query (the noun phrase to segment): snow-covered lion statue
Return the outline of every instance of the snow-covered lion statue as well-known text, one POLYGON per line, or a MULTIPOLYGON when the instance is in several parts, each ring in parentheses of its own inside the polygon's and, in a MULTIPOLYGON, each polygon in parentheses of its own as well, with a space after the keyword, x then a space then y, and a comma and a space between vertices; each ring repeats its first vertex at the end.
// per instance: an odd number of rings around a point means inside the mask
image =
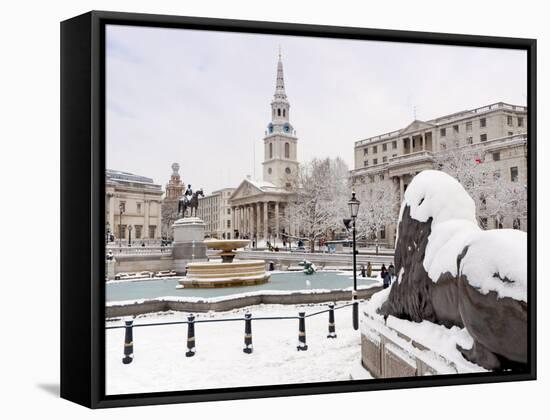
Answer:
POLYGON ((495 370, 520 368, 527 363, 527 236, 525 232, 507 229, 485 231, 479 228, 476 219, 474 202, 459 182, 443 172, 428 170, 416 175, 405 192, 400 212, 396 244, 395 263, 398 280, 392 287, 379 312, 386 317, 390 315, 415 322, 426 320, 449 327, 456 326, 467 329, 474 342, 472 349, 458 348, 465 358, 485 368, 495 370))

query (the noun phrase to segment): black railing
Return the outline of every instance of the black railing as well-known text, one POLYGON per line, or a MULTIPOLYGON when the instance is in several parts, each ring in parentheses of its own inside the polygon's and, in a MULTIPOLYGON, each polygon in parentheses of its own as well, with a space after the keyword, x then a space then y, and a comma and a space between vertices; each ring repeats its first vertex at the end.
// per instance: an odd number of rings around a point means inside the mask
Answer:
POLYGON ((243 352, 247 354, 251 354, 253 350, 252 341, 252 321, 289 320, 298 320, 298 351, 306 351, 308 348, 306 341, 306 319, 315 316, 329 312, 328 323, 328 333, 327 338, 336 338, 335 321, 334 311, 354 305, 358 301, 336 306, 333 304, 329 304, 327 309, 307 314, 301 310, 297 316, 275 316, 253 317, 249 311, 245 312, 244 317, 232 318, 210 319, 196 319, 193 314, 188 315, 187 321, 176 321, 141 324, 134 324, 134 320, 127 320, 124 325, 119 325, 106 327, 106 329, 125 329, 125 334, 123 352, 124 356, 122 360, 123 364, 130 364, 133 360, 133 328, 188 324, 187 351, 185 356, 190 357, 195 356, 196 350, 196 345, 195 328, 196 324, 204 323, 227 322, 244 322, 245 326, 244 331, 244 345, 243 352))

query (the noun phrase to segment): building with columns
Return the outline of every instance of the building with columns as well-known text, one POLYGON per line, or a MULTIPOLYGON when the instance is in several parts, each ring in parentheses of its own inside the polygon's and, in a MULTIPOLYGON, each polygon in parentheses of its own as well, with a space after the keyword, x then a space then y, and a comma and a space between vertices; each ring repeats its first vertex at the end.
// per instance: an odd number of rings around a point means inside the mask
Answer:
POLYGON ((171 164, 172 172, 170 179, 165 188, 165 194, 162 202, 161 211, 162 215, 161 236, 172 239, 173 233, 172 225, 177 219, 178 204, 179 200, 183 195, 185 188, 183 181, 182 181, 179 173, 180 165, 176 163, 171 164))
POLYGON ((275 241, 281 238, 282 233, 295 234, 295 226, 288 226, 284 221, 285 210, 290 196, 291 180, 297 175, 299 167, 297 156, 297 145, 298 139, 295 131, 290 121, 290 104, 287 97, 285 88, 282 58, 280 52, 277 67, 276 84, 274 96, 271 102, 271 121, 267 127, 263 141, 264 149, 262 180, 254 180, 248 175, 234 191, 229 200, 232 215, 233 237, 244 237, 275 241))
POLYGON ((106 213, 106 231, 113 233, 116 239, 127 240, 131 234, 132 240, 159 239, 161 234, 160 228, 161 224, 161 200, 163 192, 160 185, 154 183, 151 178, 120 171, 106 169, 106 195, 105 199, 106 213))
MULTIPOLYGON (((355 142, 354 168, 351 172, 352 183, 356 186, 368 186, 369 184, 380 183, 397 190, 400 202, 409 183, 416 174, 425 169, 436 169, 435 159, 451 146, 471 150, 479 150, 479 160, 481 164, 490 163, 495 181, 502 179, 526 185, 527 179, 527 107, 499 102, 479 108, 463 111, 426 121, 416 120, 402 129, 355 142)), ((396 225, 388 225, 379 236, 382 242, 393 247, 396 225)), ((503 227, 517 227, 517 220, 505 220, 504 226, 496 226, 494 220, 487 220, 488 228, 503 227)), ((526 230, 526 216, 518 223, 521 230, 526 230)))

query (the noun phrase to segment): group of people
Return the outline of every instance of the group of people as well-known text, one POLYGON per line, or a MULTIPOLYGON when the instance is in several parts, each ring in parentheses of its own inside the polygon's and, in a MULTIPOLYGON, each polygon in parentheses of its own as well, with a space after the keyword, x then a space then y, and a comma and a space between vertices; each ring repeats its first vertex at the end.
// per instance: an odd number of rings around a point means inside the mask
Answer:
MULTIPOLYGON (((390 286, 392 282, 395 278, 395 267, 392 262, 386 269, 385 263, 381 265, 380 275, 383 281, 383 287, 386 288, 390 286)), ((366 266, 361 265, 361 277, 372 277, 372 270, 373 272, 372 266, 369 261, 366 266)))
POLYGON ((391 262, 387 269, 385 265, 386 264, 382 264, 380 274, 383 281, 383 287, 384 289, 390 286, 395 277, 395 266, 391 262))

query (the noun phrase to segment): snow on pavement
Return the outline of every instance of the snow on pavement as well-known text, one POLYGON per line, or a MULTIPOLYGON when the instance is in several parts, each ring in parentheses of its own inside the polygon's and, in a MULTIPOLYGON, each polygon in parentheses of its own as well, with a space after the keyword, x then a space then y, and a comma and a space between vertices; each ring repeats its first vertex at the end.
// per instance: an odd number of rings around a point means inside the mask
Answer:
MULTIPOLYGON (((133 329, 134 359, 130 365, 122 365, 124 334, 124 329, 106 330, 106 391, 108 395, 132 393, 221 388, 349 380, 351 372, 363 372, 361 379, 370 377, 367 371, 361 368, 360 332, 352 329, 351 307, 335 310, 337 339, 327 339, 328 327, 328 312, 306 319, 307 351, 297 351, 298 335, 298 320, 254 320, 254 317, 269 316, 296 316, 300 310, 307 314, 326 309, 326 305, 260 305, 221 313, 196 314, 197 319, 242 317, 248 308, 252 314, 253 353, 249 355, 242 352, 244 337, 244 321, 195 324, 196 352, 194 357, 186 357, 187 324, 136 328, 133 329)), ((187 313, 171 312, 138 317, 133 324, 186 320, 187 313)), ((120 321, 107 322, 107 326, 122 325, 120 321)))

